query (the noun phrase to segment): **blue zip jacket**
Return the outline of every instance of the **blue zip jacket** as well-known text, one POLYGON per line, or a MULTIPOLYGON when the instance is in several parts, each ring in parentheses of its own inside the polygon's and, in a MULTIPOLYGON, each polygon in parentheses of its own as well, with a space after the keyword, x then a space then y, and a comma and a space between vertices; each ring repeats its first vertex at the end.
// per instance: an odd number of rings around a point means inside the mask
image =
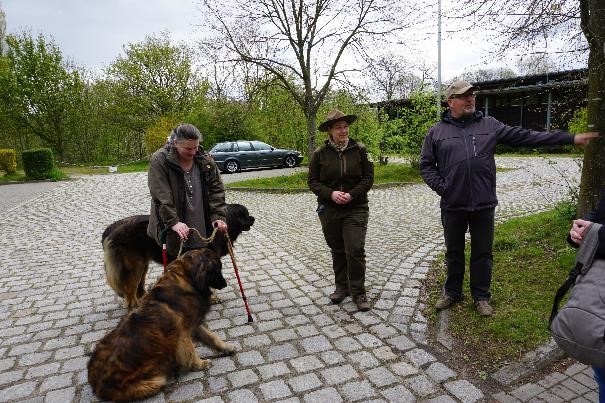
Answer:
POLYGON ((496 144, 505 144, 511 146, 541 146, 567 144, 573 144, 573 135, 565 132, 540 132, 518 127, 508 126, 491 117, 485 117, 479 110, 471 117, 466 119, 453 119, 448 108, 443 114, 441 121, 432 127, 425 137, 419 162, 421 175, 426 184, 441 197, 440 207, 445 210, 475 211, 495 207, 498 203, 496 193, 496 168, 494 154, 496 144))

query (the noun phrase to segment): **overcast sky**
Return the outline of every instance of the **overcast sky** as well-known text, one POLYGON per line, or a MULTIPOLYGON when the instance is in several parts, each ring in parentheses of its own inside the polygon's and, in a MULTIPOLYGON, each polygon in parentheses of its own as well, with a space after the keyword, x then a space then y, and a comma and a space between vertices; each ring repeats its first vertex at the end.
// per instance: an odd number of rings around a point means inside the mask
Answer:
MULTIPOLYGON (((200 32, 195 26, 200 14, 192 0, 0 0, 0 4, 6 15, 7 31, 11 33, 23 30, 51 35, 66 57, 80 65, 96 70, 106 67, 120 55, 125 44, 140 42, 148 35, 167 30, 174 41, 192 42, 200 32)), ((442 29, 442 80, 446 82, 466 69, 475 69, 481 67, 508 67, 515 70, 516 64, 514 58, 495 60, 487 55, 489 46, 478 28, 473 32, 452 33, 454 28, 444 19, 442 29)), ((437 59, 436 26, 428 26, 417 34, 427 40, 413 50, 402 48, 400 53, 415 58, 414 62, 425 61, 436 68, 437 59)), ((444 13, 450 7, 455 6, 456 2, 443 0, 444 13)), ((435 8, 436 0, 426 0, 429 12, 431 7, 435 8)))

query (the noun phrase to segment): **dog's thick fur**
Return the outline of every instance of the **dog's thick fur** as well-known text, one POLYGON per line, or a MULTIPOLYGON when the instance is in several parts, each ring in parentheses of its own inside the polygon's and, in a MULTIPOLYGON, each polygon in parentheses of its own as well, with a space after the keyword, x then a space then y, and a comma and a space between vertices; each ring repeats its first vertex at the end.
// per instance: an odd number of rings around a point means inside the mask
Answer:
POLYGON ((210 287, 222 290, 227 284, 221 272, 220 255, 208 247, 187 252, 167 266, 167 270, 140 302, 139 306, 130 311, 120 322, 117 327, 101 339, 97 344, 88 363, 88 380, 95 395, 104 400, 119 401, 144 399, 157 393, 166 384, 169 377, 177 375, 179 370, 200 370, 209 366, 209 360, 201 360, 195 350, 192 340, 192 335, 211 348, 224 353, 234 353, 235 347, 223 341, 215 334, 201 324, 210 308, 210 287))
MULTIPOLYGON (((150 260, 162 264, 162 250, 155 240, 147 235, 147 228, 149 221, 149 215, 136 215, 119 220, 113 223, 106 228, 102 236, 102 243, 104 251, 104 264, 107 282, 117 295, 124 298, 125 306, 130 310, 138 305, 138 300, 145 294, 145 282, 150 260)), ((243 231, 248 231, 254 223, 254 217, 250 215, 246 207, 239 204, 228 204, 226 211, 228 230, 230 239, 233 243, 243 231)), ((219 231, 211 247, 221 256, 228 254, 225 237, 219 231)))

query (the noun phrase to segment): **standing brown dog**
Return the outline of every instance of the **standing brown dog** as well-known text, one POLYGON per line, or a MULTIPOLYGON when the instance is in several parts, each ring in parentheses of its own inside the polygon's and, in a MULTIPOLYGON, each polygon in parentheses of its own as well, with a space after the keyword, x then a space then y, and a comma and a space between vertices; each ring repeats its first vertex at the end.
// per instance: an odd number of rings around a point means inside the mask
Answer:
POLYGON ((236 349, 201 324, 210 309, 210 288, 221 289, 227 285, 221 271, 220 255, 208 248, 201 248, 184 254, 168 266, 167 270, 150 290, 140 301, 140 305, 128 313, 120 322, 116 328, 100 340, 91 355, 88 365, 88 380, 95 395, 102 399, 118 401, 143 399, 156 394, 178 370, 200 370, 209 366, 209 360, 199 359, 192 342, 192 334, 204 344, 220 352, 232 354, 236 349))
MULTIPOLYGON (((111 224, 106 228, 102 236, 102 241, 104 252, 104 265, 107 282, 117 295, 124 298, 125 306, 130 310, 138 305, 138 299, 145 294, 145 282, 150 260, 162 264, 162 250, 155 240, 147 235, 147 228, 149 221, 149 215, 136 215, 122 219, 111 224)), ((245 206, 238 204, 228 204, 226 210, 227 225, 230 238, 234 243, 243 231, 248 231, 254 223, 255 218, 251 216, 245 206)), ((212 246, 222 257, 228 253, 223 233, 218 232, 212 246)))

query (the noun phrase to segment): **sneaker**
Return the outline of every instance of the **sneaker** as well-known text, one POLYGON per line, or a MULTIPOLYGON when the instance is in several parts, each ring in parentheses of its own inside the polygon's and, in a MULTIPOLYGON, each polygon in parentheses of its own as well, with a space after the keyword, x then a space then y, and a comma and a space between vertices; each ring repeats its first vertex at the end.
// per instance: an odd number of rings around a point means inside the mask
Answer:
POLYGON ((364 312, 369 311, 370 309, 367 299, 365 295, 359 295, 354 298, 354 302, 355 302, 359 311, 364 312))
POLYGON ((493 315, 494 310, 492 308, 487 300, 480 300, 475 302, 475 305, 478 312, 480 316, 488 317, 493 315))
POLYGON ((444 294, 442 298, 439 299, 435 305, 436 310, 441 311, 439 310, 444 310, 448 309, 456 303, 461 301, 459 300, 461 299, 456 299, 450 295, 444 294))
POLYGON ((342 302, 346 297, 350 295, 350 293, 348 290, 336 289, 329 297, 331 301, 335 304, 338 304, 342 302))

